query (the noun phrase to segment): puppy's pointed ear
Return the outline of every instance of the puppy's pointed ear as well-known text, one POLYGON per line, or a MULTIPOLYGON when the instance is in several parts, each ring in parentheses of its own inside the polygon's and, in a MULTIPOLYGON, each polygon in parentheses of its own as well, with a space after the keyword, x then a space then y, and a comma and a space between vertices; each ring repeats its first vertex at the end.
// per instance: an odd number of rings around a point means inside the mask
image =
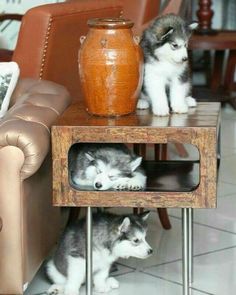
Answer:
POLYGON ((91 153, 85 153, 86 158, 90 161, 94 161, 95 159, 91 153))
POLYGON ((131 170, 132 172, 136 170, 135 169, 139 166, 140 166, 140 165, 142 161, 142 157, 139 157, 135 159, 136 160, 131 161, 130 166, 131 166, 131 170))
POLYGON ((148 218, 150 214, 150 211, 145 211, 147 212, 140 213, 139 216, 143 221, 146 221, 148 218))
POLYGON ((199 24, 197 21, 194 21, 188 24, 188 28, 192 31, 198 28, 199 24))
POLYGON ((163 31, 160 37, 160 41, 163 41, 164 40, 174 32, 174 29, 171 27, 169 27, 163 31))
POLYGON ((130 225, 130 221, 129 217, 125 217, 122 222, 120 226, 119 227, 119 232, 122 233, 127 233, 127 232, 129 229, 130 225))

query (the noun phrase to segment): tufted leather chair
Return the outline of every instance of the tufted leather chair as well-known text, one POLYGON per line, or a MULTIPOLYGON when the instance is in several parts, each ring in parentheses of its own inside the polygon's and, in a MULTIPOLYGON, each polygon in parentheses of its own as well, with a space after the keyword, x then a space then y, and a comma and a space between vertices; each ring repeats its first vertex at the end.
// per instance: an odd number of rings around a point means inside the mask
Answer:
POLYGON ((45 258, 56 242, 66 220, 66 215, 64 216, 59 208, 54 208, 51 203, 52 193, 50 146, 50 128, 52 124, 71 102, 69 94, 64 87, 49 81, 38 81, 34 79, 24 79, 19 81, 11 99, 11 106, 4 118, 0 120, 0 237, 0 294, 23 294, 23 288, 32 278, 45 258))

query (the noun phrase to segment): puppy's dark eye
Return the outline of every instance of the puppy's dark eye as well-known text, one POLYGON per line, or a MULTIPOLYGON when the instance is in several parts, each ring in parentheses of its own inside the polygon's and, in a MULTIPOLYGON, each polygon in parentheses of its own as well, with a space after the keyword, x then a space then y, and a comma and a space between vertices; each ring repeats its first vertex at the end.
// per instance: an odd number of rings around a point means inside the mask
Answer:
POLYGON ((137 244, 141 241, 139 239, 135 239, 132 241, 136 244, 137 244))
POLYGON ((174 43, 171 43, 171 47, 173 51, 174 50, 178 49, 178 44, 174 43))

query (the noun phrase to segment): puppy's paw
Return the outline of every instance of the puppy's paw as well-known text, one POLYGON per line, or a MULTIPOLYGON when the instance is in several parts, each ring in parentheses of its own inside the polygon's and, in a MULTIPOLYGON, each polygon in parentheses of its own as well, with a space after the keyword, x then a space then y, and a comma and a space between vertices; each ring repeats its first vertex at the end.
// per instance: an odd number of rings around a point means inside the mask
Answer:
POLYGON ((187 113, 188 111, 188 105, 185 103, 177 105, 172 105, 172 109, 173 113, 179 113, 179 114, 183 113, 187 113))
POLYGON ((52 285, 51 286, 47 291, 47 294, 50 295, 60 295, 64 294, 64 287, 61 285, 54 284, 52 285))
POLYGON ((109 277, 107 280, 107 284, 111 287, 109 288, 115 289, 119 288, 119 283, 114 277, 109 277))
POLYGON ((164 105, 163 103, 163 105, 159 104, 159 105, 154 107, 153 105, 152 111, 154 115, 159 116, 169 116, 169 107, 168 105, 164 105))
POLYGON ((144 188, 144 184, 142 182, 141 183, 139 179, 135 178, 130 178, 130 179, 127 184, 127 189, 132 191, 136 191, 143 190, 144 188))
POLYGON ((192 98, 194 97, 189 96, 187 97, 186 98, 186 102, 188 106, 188 107, 193 108, 191 107, 196 107, 197 105, 196 99, 192 98))
POLYGON ((119 179, 114 183, 113 188, 116 190, 120 190, 118 191, 125 190, 127 189, 127 178, 123 179, 119 179))
POLYGON ((79 292, 75 290, 65 290, 63 294, 66 295, 79 295, 79 292))
POLYGON ((102 284, 96 285, 94 287, 95 292, 102 293, 106 293, 112 290, 112 288, 107 282, 106 284, 102 284))
POLYGON ((137 109, 148 109, 149 108, 149 104, 147 100, 142 98, 141 97, 138 101, 137 105, 137 109))
POLYGON ((127 185, 125 184, 118 184, 114 186, 114 189, 119 191, 126 190, 127 189, 127 185))

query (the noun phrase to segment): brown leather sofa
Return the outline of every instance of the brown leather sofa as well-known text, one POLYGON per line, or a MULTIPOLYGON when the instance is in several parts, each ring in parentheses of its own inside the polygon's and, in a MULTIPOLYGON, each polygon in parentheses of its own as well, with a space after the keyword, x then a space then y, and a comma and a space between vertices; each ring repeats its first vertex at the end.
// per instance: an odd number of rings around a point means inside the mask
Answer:
POLYGON ((71 102, 69 94, 65 88, 53 82, 30 79, 22 79, 18 83, 11 99, 11 106, 4 118, 0 120, 0 218, 1 222, 0 241, 0 294, 23 294, 23 289, 26 283, 32 279, 40 265, 55 244, 63 227, 65 219, 60 208, 53 208, 52 203, 52 187, 50 147, 50 128, 52 124, 71 102))

